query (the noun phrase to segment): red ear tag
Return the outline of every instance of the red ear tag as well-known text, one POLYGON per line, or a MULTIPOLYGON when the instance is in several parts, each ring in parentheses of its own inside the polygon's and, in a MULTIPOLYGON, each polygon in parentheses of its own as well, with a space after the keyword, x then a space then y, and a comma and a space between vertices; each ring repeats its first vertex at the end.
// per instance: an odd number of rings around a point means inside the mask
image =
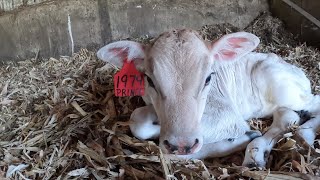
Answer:
POLYGON ((145 91, 144 82, 144 77, 143 73, 139 72, 136 68, 132 60, 131 62, 124 61, 123 67, 122 68, 119 72, 115 74, 114 79, 114 86, 115 96, 121 97, 134 96, 143 96, 145 91))

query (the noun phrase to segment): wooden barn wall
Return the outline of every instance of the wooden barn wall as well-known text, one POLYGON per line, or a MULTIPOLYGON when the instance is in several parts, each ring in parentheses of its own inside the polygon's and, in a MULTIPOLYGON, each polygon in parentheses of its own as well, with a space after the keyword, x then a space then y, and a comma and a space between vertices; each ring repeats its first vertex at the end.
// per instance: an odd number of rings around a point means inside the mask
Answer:
MULTIPOLYGON (((285 22, 287 28, 294 34, 298 35, 302 41, 306 41, 310 45, 317 46, 315 47, 320 47, 320 28, 315 24, 310 21, 293 8, 281 0, 270 0, 270 9, 273 14, 281 19, 285 22)), ((290 0, 294 3, 310 14, 317 19, 320 20, 320 0, 290 0)))

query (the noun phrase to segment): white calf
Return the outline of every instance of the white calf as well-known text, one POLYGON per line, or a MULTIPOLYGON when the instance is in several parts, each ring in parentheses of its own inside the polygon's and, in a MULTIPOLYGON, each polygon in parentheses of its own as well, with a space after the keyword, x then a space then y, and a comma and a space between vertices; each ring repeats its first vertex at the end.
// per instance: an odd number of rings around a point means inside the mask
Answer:
POLYGON ((286 130, 289 126, 295 123, 300 124, 300 119, 296 111, 304 110, 310 112, 315 117, 303 124, 300 132, 309 144, 313 143, 316 132, 320 125, 320 98, 311 93, 310 83, 303 72, 298 68, 285 62, 275 54, 252 53, 259 43, 259 39, 253 34, 242 32, 226 35, 214 43, 206 42, 193 30, 176 30, 160 35, 151 46, 146 46, 130 41, 120 41, 109 44, 98 51, 97 55, 101 59, 121 67, 124 60, 133 61, 137 69, 145 73, 146 87, 145 85, 146 95, 143 97, 148 106, 136 109, 131 118, 134 122, 131 127, 133 134, 142 139, 159 137, 160 145, 164 152, 174 154, 188 158, 200 158, 225 155, 241 148, 252 139, 260 135, 255 132, 251 132, 247 120, 254 118, 264 117, 273 115, 274 120, 270 130, 261 137, 254 139, 247 147, 244 165, 265 166, 267 156, 274 144, 286 130))

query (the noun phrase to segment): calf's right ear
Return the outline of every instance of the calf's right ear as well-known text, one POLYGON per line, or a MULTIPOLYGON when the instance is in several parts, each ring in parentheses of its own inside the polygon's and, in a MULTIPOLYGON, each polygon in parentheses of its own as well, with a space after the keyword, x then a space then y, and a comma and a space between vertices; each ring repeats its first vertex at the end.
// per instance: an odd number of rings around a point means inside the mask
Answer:
POLYGON ((253 34, 245 32, 239 32, 235 33, 227 34, 214 43, 211 50, 214 60, 221 61, 233 61, 239 59, 252 51, 258 46, 260 41, 258 37, 253 34))
POLYGON ((120 68, 122 67, 125 60, 129 62, 133 61, 136 67, 139 66, 143 65, 143 61, 145 57, 145 54, 143 45, 139 43, 131 41, 118 41, 109 44, 105 46, 98 50, 97 55, 98 58, 106 62, 108 62, 120 68))

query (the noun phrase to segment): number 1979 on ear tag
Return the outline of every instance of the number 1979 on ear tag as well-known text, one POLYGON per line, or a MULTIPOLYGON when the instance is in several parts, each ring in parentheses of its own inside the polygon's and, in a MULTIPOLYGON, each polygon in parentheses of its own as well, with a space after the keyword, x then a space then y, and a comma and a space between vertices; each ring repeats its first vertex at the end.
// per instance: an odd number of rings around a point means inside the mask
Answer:
POLYGON ((115 74, 114 79, 114 86, 115 96, 121 97, 132 96, 143 96, 145 91, 144 82, 144 77, 143 73, 139 72, 136 68, 133 62, 124 61, 123 67, 122 68, 119 72, 115 74))

